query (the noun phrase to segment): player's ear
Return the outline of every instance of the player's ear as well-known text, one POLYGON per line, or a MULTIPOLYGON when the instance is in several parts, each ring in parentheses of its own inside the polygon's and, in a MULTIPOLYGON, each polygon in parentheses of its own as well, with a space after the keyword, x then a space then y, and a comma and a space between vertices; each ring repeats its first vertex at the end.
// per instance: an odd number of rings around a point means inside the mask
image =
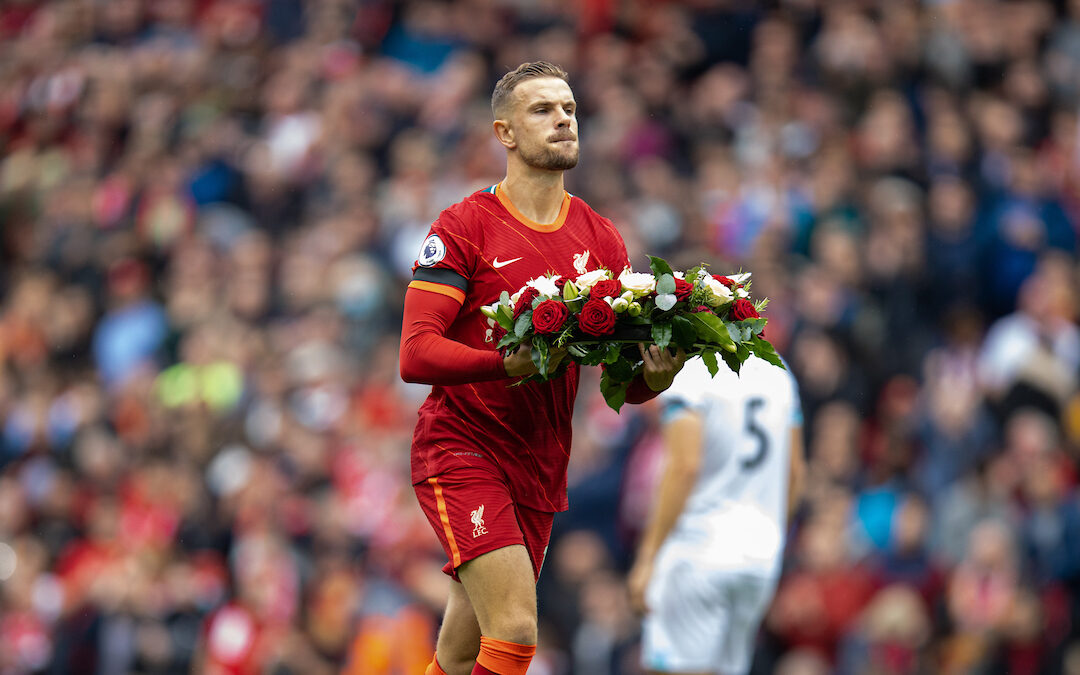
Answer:
POLYGON ((505 148, 510 149, 516 148, 516 141, 513 132, 507 120, 498 119, 493 122, 493 127, 495 135, 498 140, 505 148))

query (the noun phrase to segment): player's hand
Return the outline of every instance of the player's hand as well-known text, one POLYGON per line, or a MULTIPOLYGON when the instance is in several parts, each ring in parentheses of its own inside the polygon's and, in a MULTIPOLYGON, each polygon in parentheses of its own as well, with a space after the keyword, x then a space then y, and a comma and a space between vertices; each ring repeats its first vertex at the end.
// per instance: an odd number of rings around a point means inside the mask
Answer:
POLYGON ((646 561, 642 558, 638 558, 628 573, 627 582, 631 605, 635 611, 641 614, 647 613, 649 609, 645 601, 645 593, 653 573, 653 564, 651 560, 646 561))
POLYGON ((653 343, 647 350, 643 344, 639 343, 639 350, 644 363, 642 374, 645 382, 653 391, 662 391, 671 386, 675 376, 682 368, 686 360, 686 353, 681 347, 673 354, 667 349, 662 349, 653 343))
MULTIPOLYGON (((504 367, 508 377, 521 377, 534 375, 539 372, 532 358, 532 342, 524 342, 516 350, 504 358, 504 367)), ((563 347, 550 347, 548 354, 548 373, 554 373, 567 353, 567 349, 563 347)))

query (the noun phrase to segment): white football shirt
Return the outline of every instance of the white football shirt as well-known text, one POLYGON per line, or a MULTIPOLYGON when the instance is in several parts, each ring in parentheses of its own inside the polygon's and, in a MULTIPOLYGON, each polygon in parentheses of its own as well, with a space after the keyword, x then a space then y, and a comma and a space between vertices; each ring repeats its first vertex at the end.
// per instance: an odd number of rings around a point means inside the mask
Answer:
POLYGON ((714 378, 699 357, 688 361, 670 388, 661 395, 668 420, 686 407, 703 415, 703 455, 699 475, 667 544, 686 546, 702 564, 718 569, 751 571, 770 576, 779 574, 786 524, 791 430, 803 423, 796 382, 790 372, 753 356, 741 367, 741 376, 732 372, 722 363, 714 378))

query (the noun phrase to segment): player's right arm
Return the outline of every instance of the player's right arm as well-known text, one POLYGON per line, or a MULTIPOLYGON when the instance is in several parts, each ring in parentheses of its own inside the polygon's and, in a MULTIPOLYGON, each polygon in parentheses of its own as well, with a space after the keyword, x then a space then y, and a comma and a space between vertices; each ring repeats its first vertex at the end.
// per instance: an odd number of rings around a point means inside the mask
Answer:
POLYGON ((401 378, 407 382, 441 385, 452 385, 529 375, 538 372, 531 358, 531 347, 527 345, 504 357, 497 351, 476 349, 446 337, 447 330, 457 316, 461 305, 453 296, 411 286, 406 292, 399 360, 401 378))
POLYGON ((652 574, 656 555, 672 530, 685 507, 692 486, 697 482, 703 456, 704 421, 700 412, 685 408, 677 412, 673 418, 663 426, 663 437, 665 452, 665 466, 658 488, 650 519, 642 536, 634 563, 628 575, 628 582, 632 605, 640 612, 648 611, 644 599, 646 589, 652 574))
POLYGON ((465 300, 470 278, 478 263, 477 254, 482 233, 448 210, 443 212, 433 225, 416 261, 413 280, 406 291, 399 357, 400 375, 404 381, 436 385, 454 385, 535 374, 537 370, 531 359, 531 347, 526 347, 504 357, 497 351, 471 347, 447 337, 448 330, 456 319, 465 300))
POLYGON ((790 449, 787 503, 787 516, 789 525, 800 504, 804 491, 806 468, 803 439, 803 429, 801 425, 790 428, 790 449))

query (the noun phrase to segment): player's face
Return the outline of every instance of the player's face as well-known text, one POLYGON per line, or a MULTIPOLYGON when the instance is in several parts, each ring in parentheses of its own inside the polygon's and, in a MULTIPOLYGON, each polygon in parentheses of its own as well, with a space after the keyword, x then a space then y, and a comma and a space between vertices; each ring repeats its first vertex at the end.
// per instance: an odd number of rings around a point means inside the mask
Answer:
POLYGON ((514 89, 515 100, 511 121, 519 155, 525 164, 534 168, 546 170, 567 170, 577 165, 579 153, 576 112, 576 103, 571 89, 567 83, 557 78, 539 78, 524 81, 514 89))

